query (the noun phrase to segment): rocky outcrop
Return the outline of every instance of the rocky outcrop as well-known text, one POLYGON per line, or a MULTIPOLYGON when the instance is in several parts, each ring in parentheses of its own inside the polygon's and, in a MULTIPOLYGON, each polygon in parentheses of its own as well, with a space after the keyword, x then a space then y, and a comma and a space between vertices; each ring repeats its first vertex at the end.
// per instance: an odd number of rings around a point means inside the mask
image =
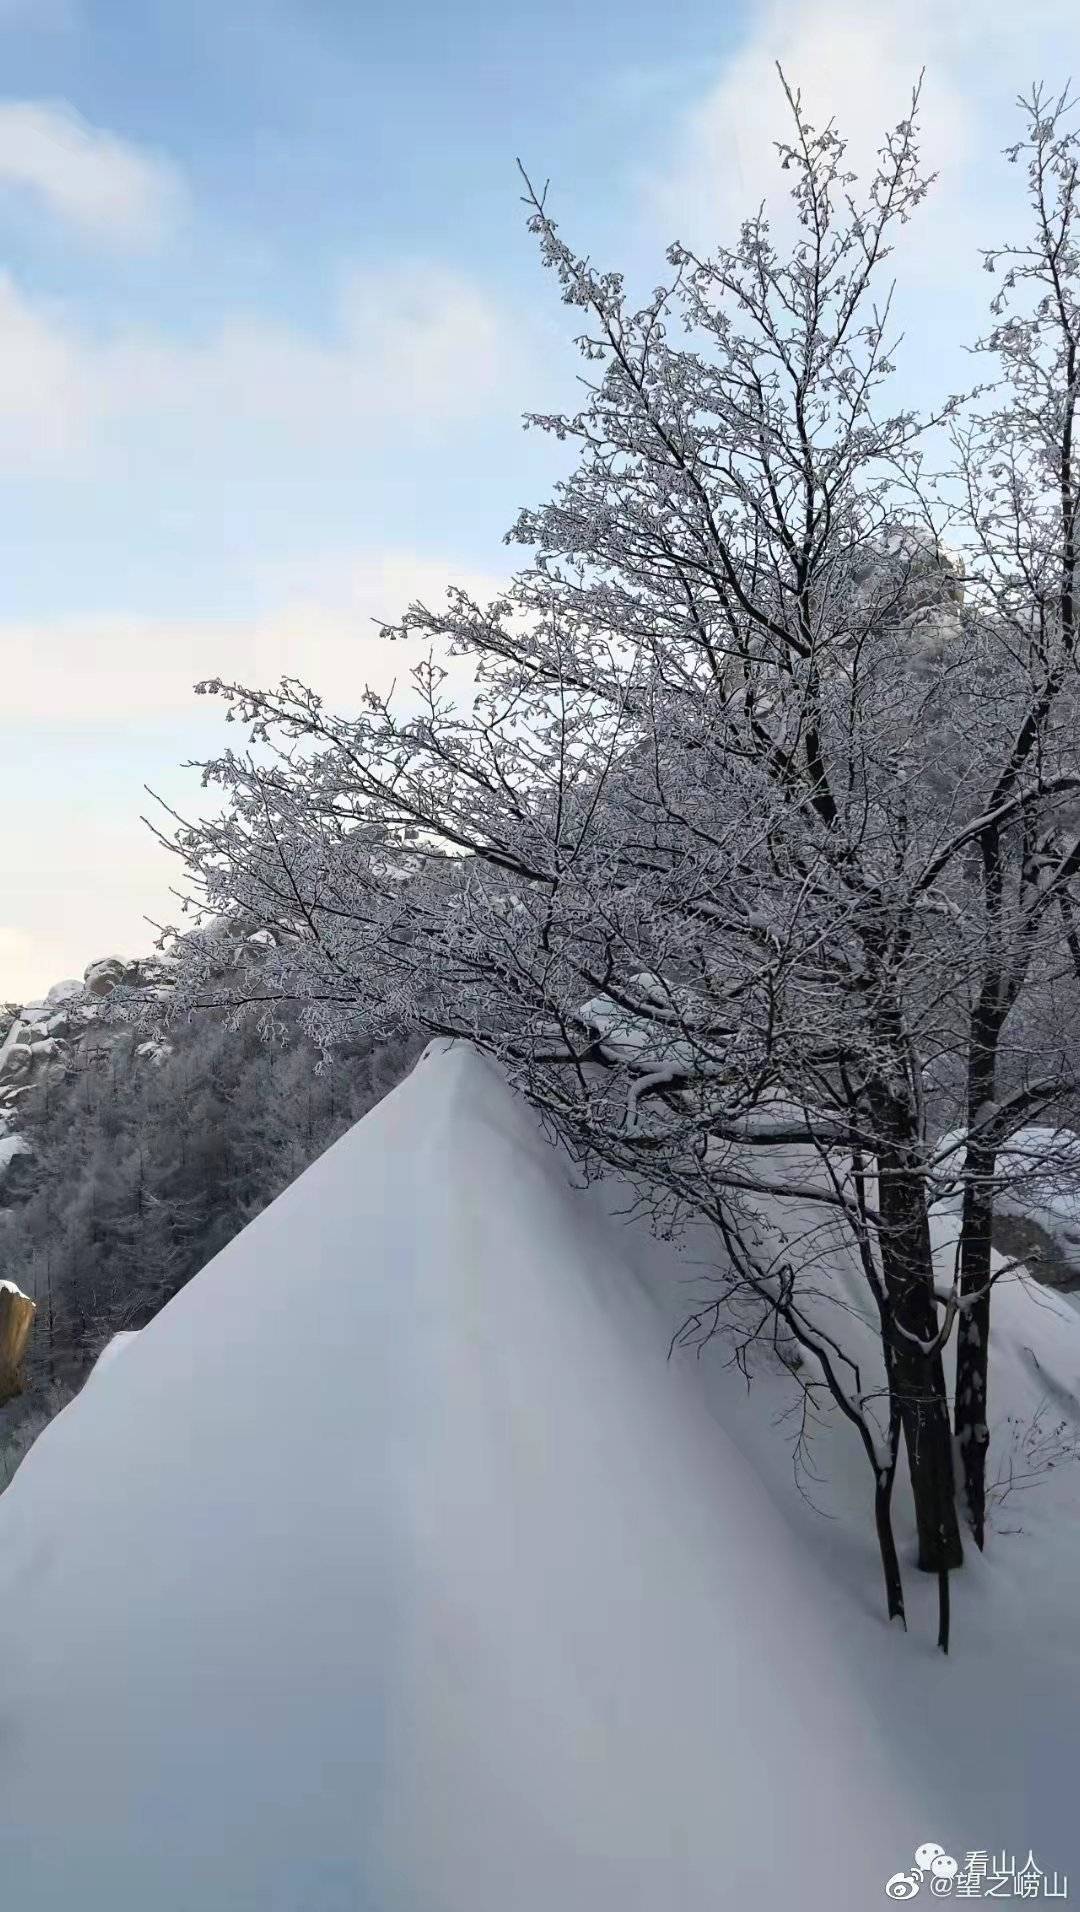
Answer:
POLYGON ((83 994, 84 983, 76 979, 67 979, 52 985, 46 993, 45 1003, 49 1005, 59 1005, 78 998, 83 994))
POLYGON ((124 983, 126 966, 122 959, 112 956, 95 961, 88 965, 84 973, 84 989, 91 998, 99 998, 109 994, 120 984, 124 983))
POLYGON ((2 1107, 12 1091, 27 1086, 45 1066, 62 1061, 62 1049, 58 1033, 47 1026, 37 1025, 21 1017, 13 1023, 0 1050, 0 1107, 2 1107))
POLYGON ((0 1179, 2 1179, 16 1157, 31 1153, 30 1145, 23 1135, 14 1131, 9 1131, 4 1118, 0 1116, 0 1179))
POLYGON ((112 1033, 101 1020, 106 1002, 120 989, 158 994, 169 965, 158 957, 134 962, 112 954, 88 964, 82 980, 66 979, 52 985, 41 1000, 16 1009, 0 1046, 0 1112, 8 1108, 51 1069, 59 1076, 65 1073, 92 1031, 96 1047, 112 1033))
MULTIPOLYGON (((111 953, 88 964, 81 979, 64 979, 52 985, 40 1000, 20 1007, 0 1004, 0 1133, 10 1132, 18 1102, 42 1080, 60 1080, 78 1065, 80 1051, 86 1058, 109 1048, 139 1019, 140 1003, 148 1010, 170 994, 175 956, 160 952, 134 961, 111 953), (117 1014, 118 992, 124 1008, 117 1014)), ((252 920, 240 917, 221 920, 217 928, 232 963, 264 955, 264 944, 275 939, 252 920)), ((153 1026, 159 1013, 155 1007, 147 1040, 140 1044, 136 1053, 151 1066, 160 1064, 171 1051, 168 1042, 153 1026)))
POLYGON ((62 1077, 70 1061, 72 1049, 79 1044, 95 1019, 94 1001, 80 984, 64 983, 49 991, 43 1001, 22 1006, 17 1012, 0 1047, 0 1111, 9 1110, 14 1101, 51 1071, 62 1077))

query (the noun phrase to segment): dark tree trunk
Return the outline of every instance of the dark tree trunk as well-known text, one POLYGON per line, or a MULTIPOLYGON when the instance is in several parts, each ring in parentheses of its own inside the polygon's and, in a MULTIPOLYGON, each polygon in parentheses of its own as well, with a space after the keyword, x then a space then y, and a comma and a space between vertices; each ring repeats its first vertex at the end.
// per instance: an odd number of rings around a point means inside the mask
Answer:
POLYGON ((892 1501, 902 1424, 900 1406, 892 1371, 891 1350, 886 1340, 885 1351, 886 1364, 889 1371, 889 1458, 887 1467, 878 1466, 875 1476, 875 1522, 886 1593, 889 1620, 899 1619, 906 1630, 907 1625, 901 1572, 892 1523, 892 1501))
POLYGON ((962 1548, 956 1509, 951 1429, 942 1358, 936 1342, 939 1332, 924 1178, 912 1170, 910 1150, 915 1137, 897 1136, 903 1112, 891 1096, 879 1108, 881 1133, 897 1137, 878 1148, 881 1263, 889 1306, 892 1381, 897 1398, 909 1466, 918 1535, 918 1566, 928 1572, 948 1571, 962 1564, 962 1548))
MULTIPOLYGON (((967 1145, 960 1243, 960 1294, 967 1305, 961 1309, 957 1327, 955 1434, 961 1461, 966 1508, 975 1544, 982 1551, 985 1537, 985 1476, 989 1436, 987 1388, 990 1321, 990 1284, 993 1213, 992 1181, 997 1151, 970 1139, 977 1136, 981 1114, 994 1103, 997 1081, 997 1053, 1008 1010, 1003 984, 1000 935, 1004 888, 1004 868, 1000 833, 996 826, 986 829, 980 839, 987 918, 990 930, 989 959, 971 1014, 967 1075, 967 1145)), ((1025 823, 1027 850, 1035 848, 1025 823)))
MULTIPOLYGON (((932 1573, 962 1565, 962 1548, 956 1512, 951 1431, 941 1355, 928 1356, 913 1346, 897 1354, 897 1384, 900 1392, 902 1420, 917 1523, 919 1569, 932 1573)), ((937 1329, 936 1316, 927 1323, 928 1332, 919 1338, 930 1341, 937 1329)), ((908 1305, 908 1318, 923 1311, 908 1305)))
POLYGON ((906 1619, 901 1572, 892 1525, 891 1503, 896 1461, 895 1456, 889 1469, 878 1471, 875 1489, 875 1522, 886 1592, 889 1621, 899 1619, 906 1629, 906 1619))
POLYGON ((960 1254, 960 1293, 967 1303, 957 1318, 955 1429, 963 1476, 964 1499, 975 1545, 982 1551, 985 1538, 985 1475, 989 1439, 987 1379, 990 1312, 992 1201, 986 1187, 994 1167, 993 1153, 971 1151, 967 1160, 971 1176, 964 1189, 960 1254))

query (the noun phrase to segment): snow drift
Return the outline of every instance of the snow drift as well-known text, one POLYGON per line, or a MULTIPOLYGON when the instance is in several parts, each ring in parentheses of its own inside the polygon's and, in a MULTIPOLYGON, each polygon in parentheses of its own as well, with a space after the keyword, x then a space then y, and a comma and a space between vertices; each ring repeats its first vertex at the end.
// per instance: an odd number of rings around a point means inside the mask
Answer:
POLYGON ((867 1907, 941 1819, 909 1765, 894 1766, 882 1720, 855 1682, 827 1582, 688 1379, 666 1363, 664 1328, 595 1206, 570 1187, 562 1161, 488 1066, 461 1048, 430 1051, 408 1080, 256 1220, 44 1432, 0 1503, 0 1592, 11 1641, 0 1671, 0 1818, 4 1901, 23 1912, 181 1912, 635 1912, 867 1907))

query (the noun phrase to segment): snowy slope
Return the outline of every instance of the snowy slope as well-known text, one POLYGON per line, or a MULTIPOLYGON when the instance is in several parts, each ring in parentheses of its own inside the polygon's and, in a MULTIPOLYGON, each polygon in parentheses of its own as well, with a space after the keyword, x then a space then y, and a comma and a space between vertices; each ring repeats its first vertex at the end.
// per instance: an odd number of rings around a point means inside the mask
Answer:
MULTIPOLYGON (((460 1049, 429 1052, 412 1076, 248 1228, 45 1431, 0 1502, 0 1601, 18 1651, 0 1656, 0 1825, 3 1902, 26 1912, 188 1912, 716 1912, 716 1908, 866 1908, 944 1816, 904 1751, 895 1759, 827 1580, 689 1381, 666 1364, 663 1324, 621 1257, 619 1240, 485 1063, 460 1049)), ((911 1644, 866 1622, 886 1660, 911 1644)))
MULTIPOLYGON (((994 1288, 989 1380, 991 1419, 987 1552, 981 1556, 967 1540, 964 1569, 952 1577, 953 1639, 947 1664, 935 1653, 936 1587, 916 1571, 914 1522, 901 1459, 894 1508, 911 1632, 905 1637, 882 1629, 880 1571, 872 1532, 870 1473, 857 1444, 834 1410, 812 1421, 809 1448, 796 1465, 794 1449, 800 1426, 790 1380, 768 1359, 758 1359, 749 1391, 734 1369, 725 1343, 677 1352, 674 1362, 751 1465, 787 1521, 829 1576, 832 1619, 842 1635, 849 1668, 882 1735, 938 1801, 928 1823, 953 1854, 1002 1849, 1023 1861, 1032 1847, 1044 1870, 1071 1874, 1071 1895, 1080 1890, 1080 1835, 1075 1800, 1080 1734, 1080 1294, 1051 1291, 1021 1272, 1004 1275, 994 1288)), ((781 1230, 817 1253, 818 1320, 837 1329, 871 1376, 873 1340, 859 1328, 866 1306, 854 1260, 799 1194, 762 1206, 761 1240, 781 1230)), ((673 1334, 695 1301, 707 1294, 712 1244, 690 1230, 680 1253, 623 1225, 618 1246, 654 1299, 666 1331, 673 1334)), ((798 1191, 814 1170, 804 1151, 777 1149, 754 1157, 757 1171, 798 1191)), ((957 1216, 944 1202, 933 1227, 941 1286, 953 1278, 957 1216)), ((956 1347, 951 1343, 945 1360, 948 1380, 956 1347)))

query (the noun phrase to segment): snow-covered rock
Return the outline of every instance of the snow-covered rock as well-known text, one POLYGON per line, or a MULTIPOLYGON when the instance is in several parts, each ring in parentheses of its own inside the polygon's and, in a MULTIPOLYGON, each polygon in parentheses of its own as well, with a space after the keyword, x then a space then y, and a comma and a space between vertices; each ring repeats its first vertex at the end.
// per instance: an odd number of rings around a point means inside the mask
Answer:
POLYGON ((18 1155, 30 1153, 30 1145, 25 1137, 17 1131, 0 1133, 0 1177, 1 1179, 11 1163, 18 1155))
POLYGON ((150 1062, 156 1066, 162 1066, 173 1053, 172 1045, 166 1040, 155 1037, 137 1045, 135 1053, 139 1057, 150 1062))
MULTIPOLYGON (((119 986, 157 1000, 168 994, 168 964, 156 956, 142 961, 129 961, 110 955, 88 964, 83 981, 65 980, 52 985, 42 1000, 17 1008, 0 1048, 0 1107, 9 1105, 15 1096, 33 1087, 48 1069, 67 1062, 92 1034, 95 1047, 108 1046, 124 1032, 119 1023, 114 1027, 101 1019, 108 1015, 108 999, 119 986)), ((155 1052, 151 1060, 160 1061, 165 1053, 159 1042, 145 1045, 141 1053, 155 1052)))
POLYGON ((5 1086, 24 1080, 31 1068, 30 1047, 32 1039, 32 1026, 18 1017, 12 1023, 0 1048, 0 1085, 5 1086))
POLYGON ((51 1005, 61 1005, 79 997, 83 991, 84 984, 76 979, 66 979, 52 985, 47 991, 45 1001, 51 1005))
MULTIPOLYGON (((0 1603, 21 1622, 18 1650, 0 1663, 0 1845, 5 1906, 168 1912, 549 1912, 864 1912, 920 1850, 1034 1852, 1045 1870, 1073 1868, 1080 1655, 1074 1596, 1080 1577, 1080 1302, 1008 1275, 992 1291, 990 1547, 953 1577, 954 1646, 947 1665, 934 1653, 933 1583, 912 1569, 910 1511, 899 1483, 897 1523, 912 1634, 883 1625, 865 1459, 838 1417, 810 1415, 811 1467, 792 1480, 792 1378, 776 1362, 746 1391, 723 1344, 666 1358, 672 1334, 716 1264, 716 1238, 666 1245, 626 1222, 626 1189, 582 1191, 495 1073, 467 1049, 434 1047, 406 1083, 302 1177, 135 1338, 110 1343, 82 1395, 43 1433, 0 1502, 0 1603)), ((810 1150, 778 1145, 754 1153, 785 1196, 759 1206, 762 1249, 780 1228, 813 1242, 817 1303, 869 1357, 876 1332, 856 1256, 838 1253, 805 1193, 822 1166, 810 1150)), ((945 1203, 933 1219, 942 1280, 953 1267, 955 1217, 945 1203)))
POLYGON ((108 994, 124 981, 126 965, 121 958, 113 956, 100 959, 89 964, 84 973, 84 988, 91 997, 100 997, 108 994))

